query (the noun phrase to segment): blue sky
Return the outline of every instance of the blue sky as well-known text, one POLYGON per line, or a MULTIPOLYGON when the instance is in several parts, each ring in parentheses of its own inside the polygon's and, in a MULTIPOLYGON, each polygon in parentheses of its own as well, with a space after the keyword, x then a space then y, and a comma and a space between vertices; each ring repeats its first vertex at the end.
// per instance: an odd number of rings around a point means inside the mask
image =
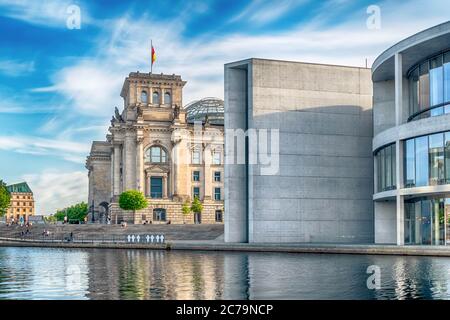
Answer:
POLYGON ((123 107, 119 92, 124 79, 131 71, 149 72, 149 45, 152 38, 158 58, 153 71, 180 74, 188 82, 184 90, 184 103, 207 96, 223 97, 223 63, 253 57, 364 66, 366 57, 370 65, 379 53, 403 38, 421 30, 446 21, 450 16, 448 0, 374 1, 329 0, 227 1, 138 1, 0 0, 0 178, 9 183, 27 180, 35 193, 38 214, 49 214, 60 208, 87 199, 87 172, 83 166, 92 140, 103 140, 115 106, 123 107), (381 29, 371 31, 366 25, 368 5, 378 5, 381 10, 381 29), (69 16, 67 9, 70 5, 77 5, 81 11, 81 29, 68 29, 66 23, 69 16))

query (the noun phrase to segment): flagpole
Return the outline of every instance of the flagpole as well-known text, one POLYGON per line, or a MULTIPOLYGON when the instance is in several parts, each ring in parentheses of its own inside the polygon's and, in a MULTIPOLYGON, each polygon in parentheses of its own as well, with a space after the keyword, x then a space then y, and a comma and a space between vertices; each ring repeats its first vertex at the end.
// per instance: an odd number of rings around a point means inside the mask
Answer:
POLYGON ((153 61, 153 51, 152 38, 151 41, 151 51, 150 49, 151 55, 151 60, 150 58, 151 62, 151 72, 150 72, 152 75, 153 61))

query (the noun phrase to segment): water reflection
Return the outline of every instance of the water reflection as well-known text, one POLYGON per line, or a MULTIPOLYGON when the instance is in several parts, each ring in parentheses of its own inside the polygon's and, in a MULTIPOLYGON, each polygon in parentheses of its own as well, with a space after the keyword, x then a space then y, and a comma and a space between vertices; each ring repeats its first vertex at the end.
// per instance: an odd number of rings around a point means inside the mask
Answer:
POLYGON ((175 252, 140 250, 95 250, 19 248, 0 248, 0 299, 226 299, 450 299, 450 259, 444 258, 383 256, 241 253, 207 252, 175 252), (381 271, 381 290, 371 290, 367 288, 367 266, 377 265, 381 271))

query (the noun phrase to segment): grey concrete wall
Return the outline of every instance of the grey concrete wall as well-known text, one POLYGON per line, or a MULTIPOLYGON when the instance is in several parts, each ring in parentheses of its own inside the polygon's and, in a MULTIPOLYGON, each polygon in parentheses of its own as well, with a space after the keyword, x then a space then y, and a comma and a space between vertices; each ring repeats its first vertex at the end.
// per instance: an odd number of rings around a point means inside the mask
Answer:
POLYGON ((396 237, 397 232, 396 225, 396 201, 395 200, 391 201, 380 201, 374 202, 375 230, 375 244, 395 244, 397 240, 396 237))
MULTIPOLYGON (((237 146, 237 141, 229 141, 235 138, 225 134, 225 152, 224 181, 225 197, 224 238, 226 242, 248 242, 248 216, 247 185, 247 166, 244 164, 238 164, 235 159, 236 148, 232 148, 233 144, 237 146)), ((248 66, 244 64, 225 68, 225 94, 224 107, 226 111, 224 117, 224 125, 226 130, 235 129, 245 129, 247 125, 246 121, 248 89, 248 74, 247 70, 248 66)))
MULTIPOLYGON (((373 164, 371 148, 372 140, 372 86, 369 69, 252 59, 252 109, 248 121, 254 129, 278 129, 280 136, 280 166, 277 175, 261 175, 261 165, 253 165, 248 181, 250 193, 249 204, 249 242, 322 242, 345 243, 370 243, 374 241, 373 229, 373 164)), ((225 98, 225 115, 229 112, 225 98)))

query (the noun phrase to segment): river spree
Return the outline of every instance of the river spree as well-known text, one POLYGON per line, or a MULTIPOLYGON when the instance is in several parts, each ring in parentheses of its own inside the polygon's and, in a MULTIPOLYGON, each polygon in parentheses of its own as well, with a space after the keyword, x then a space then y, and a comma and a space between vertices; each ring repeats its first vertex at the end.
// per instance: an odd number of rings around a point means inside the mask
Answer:
POLYGON ((0 299, 421 299, 450 299, 450 258, 383 256, 267 253, 190 252, 172 251, 81 249, 20 248, 0 248, 0 299), (367 270, 371 265, 380 270, 380 289, 369 289, 366 282, 369 277, 367 270))

